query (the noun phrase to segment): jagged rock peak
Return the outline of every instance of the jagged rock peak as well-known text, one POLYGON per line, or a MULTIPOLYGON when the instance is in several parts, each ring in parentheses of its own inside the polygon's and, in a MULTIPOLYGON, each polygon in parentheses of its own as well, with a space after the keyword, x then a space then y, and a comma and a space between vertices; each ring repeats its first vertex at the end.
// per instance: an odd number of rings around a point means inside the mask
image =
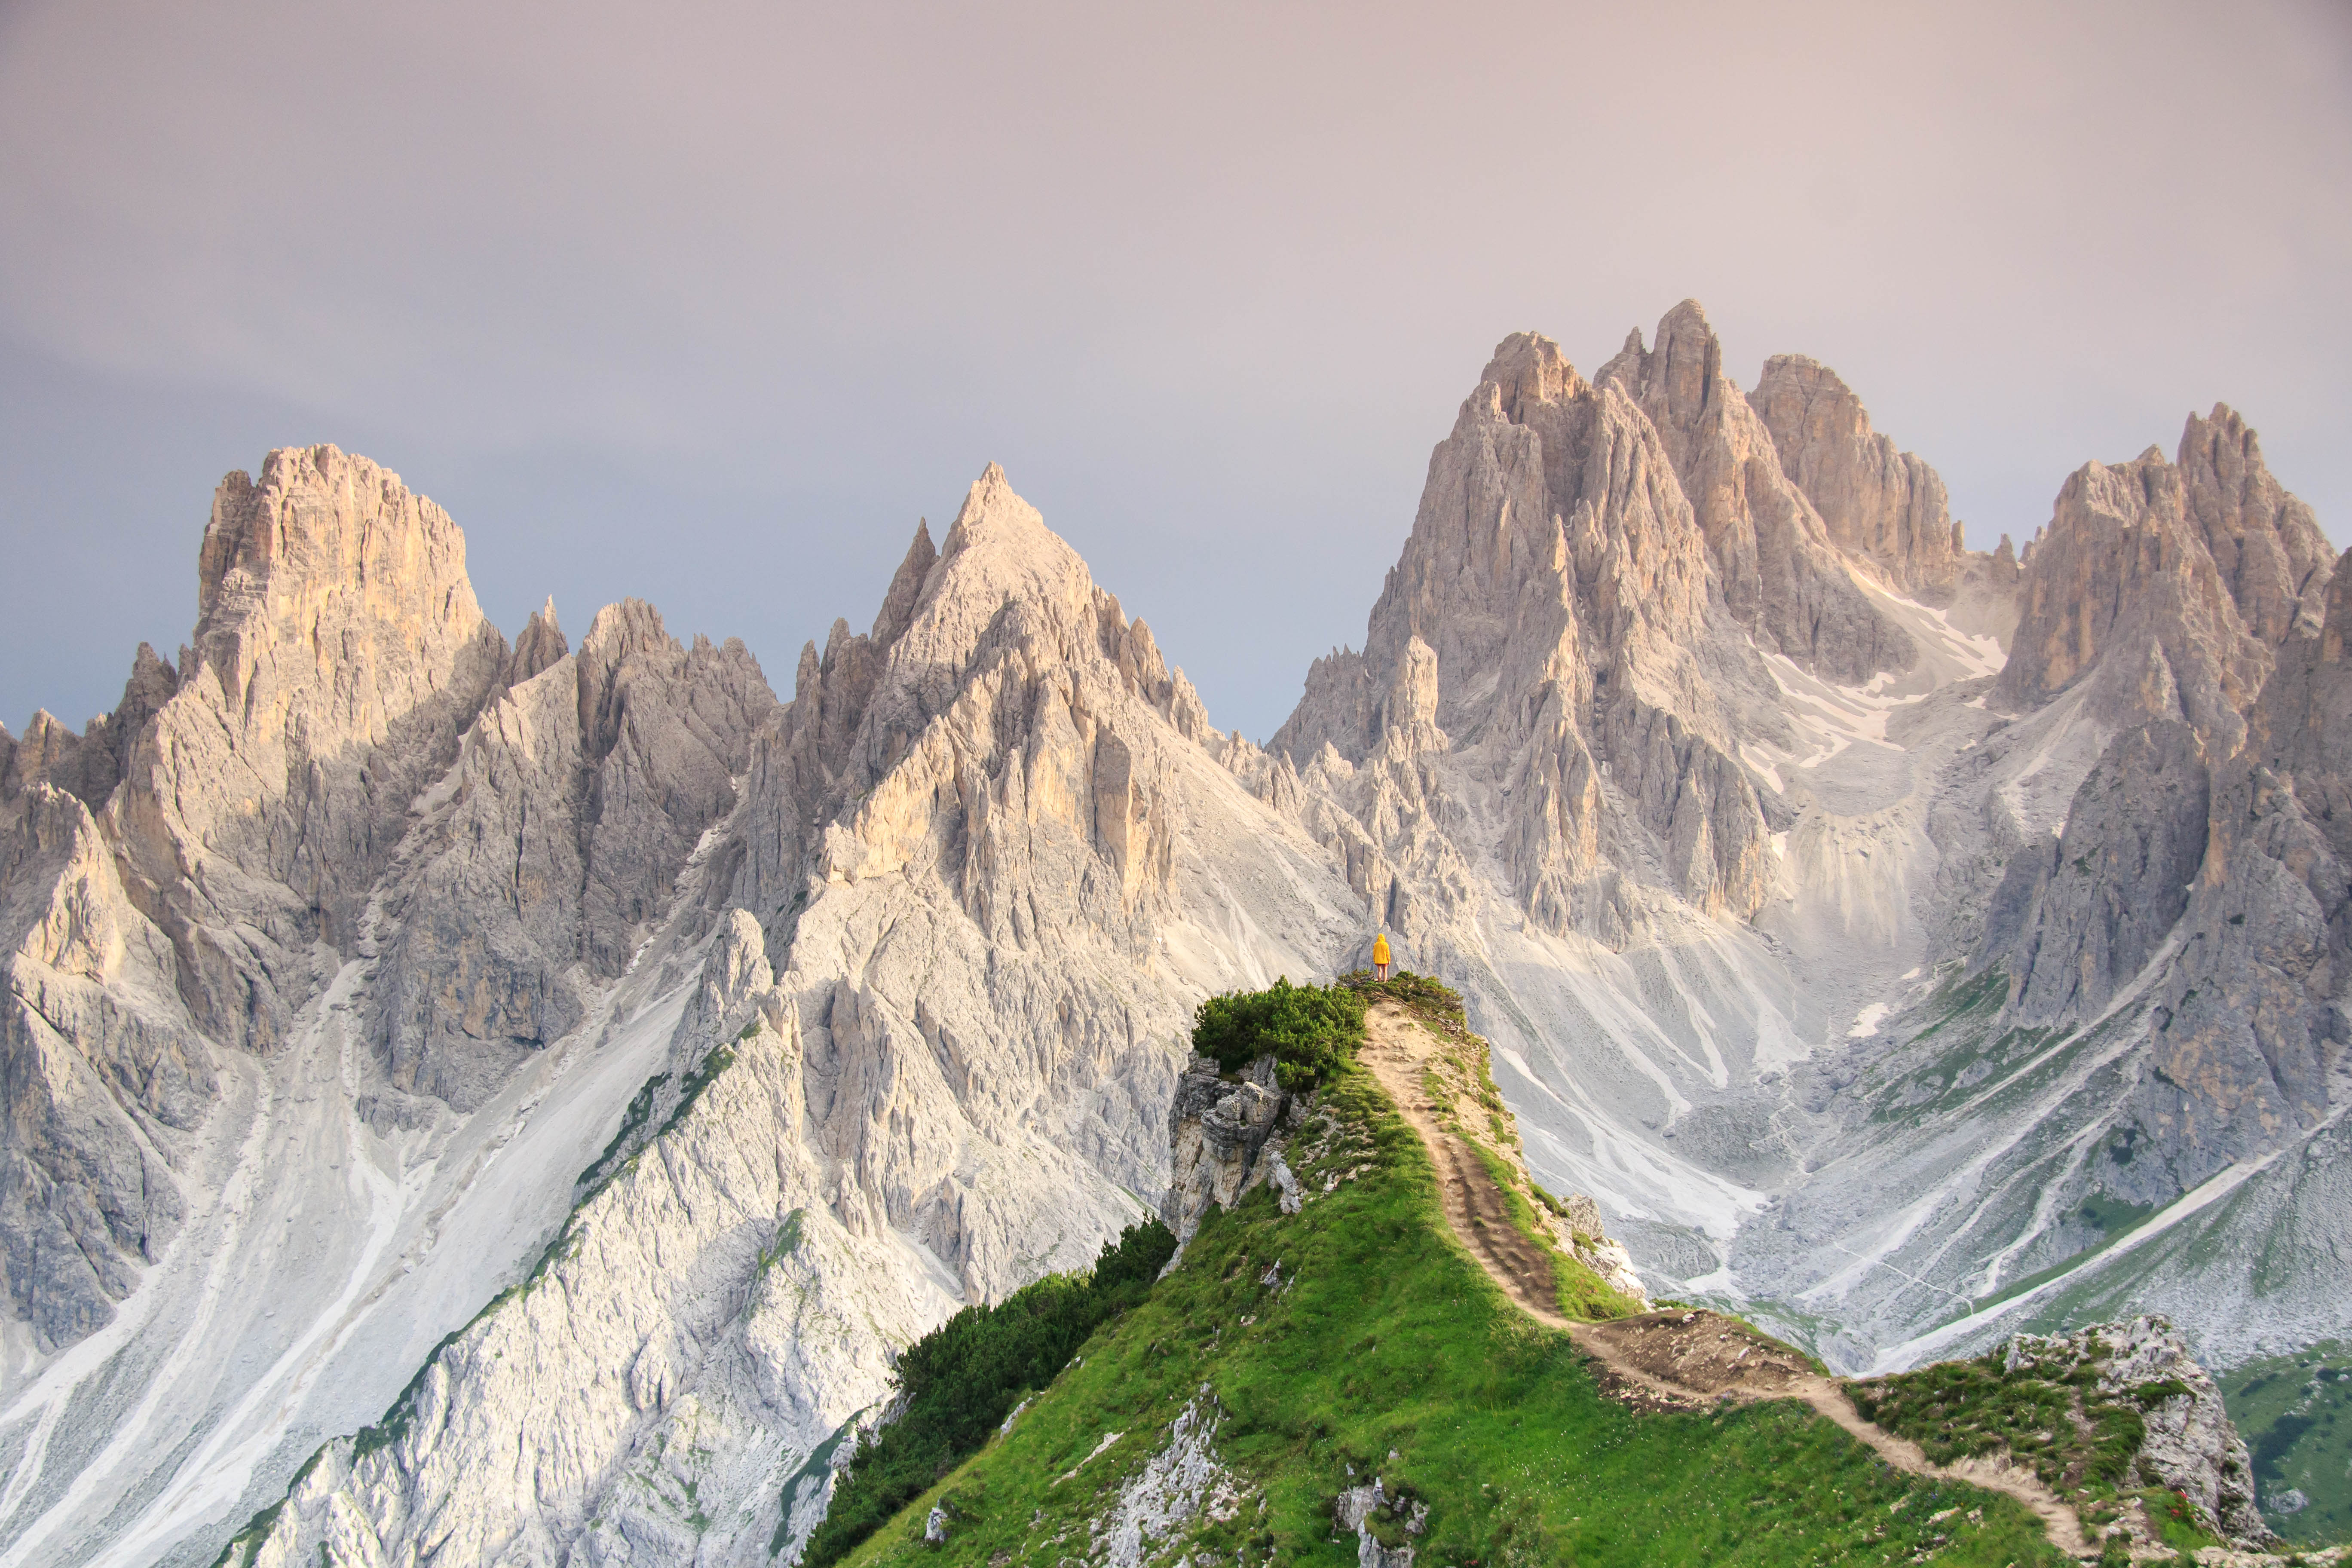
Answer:
POLYGON ((121 777, 131 743, 177 688, 177 672, 142 641, 116 710, 94 717, 79 736, 44 709, 34 715, 20 745, 0 728, 0 800, 13 800, 37 784, 47 784, 77 796, 94 811, 102 807, 121 777))
POLYGON ((467 574, 464 535, 439 505, 406 490, 398 475, 329 445, 270 451, 257 484, 241 469, 224 477, 199 555, 197 652, 207 668, 236 671, 239 650, 255 657, 247 625, 257 614, 279 624, 319 620, 338 601, 352 601, 402 623, 430 620, 409 627, 423 637, 446 627, 463 638, 482 621, 467 574))
POLYGON ((1654 348, 1643 349, 1637 331, 1593 380, 1596 386, 1620 385, 1655 427, 1706 540, 1727 605, 1761 645, 1834 680, 1858 684, 1883 671, 1907 670, 1917 658, 1912 641, 1862 592, 1813 504, 1784 471, 1771 434, 1738 388, 1724 374, 1722 347, 1696 300, 1685 300, 1658 322, 1654 348))
POLYGON ((2172 717, 2185 718, 2221 756, 2234 752, 2244 735, 2243 720, 2272 670, 2276 651, 2291 635, 2316 636, 2325 613, 2332 555, 2309 508, 2286 492, 2266 470, 2252 429, 2225 405, 2206 417, 2189 416, 2176 464, 2153 446, 2123 465, 2091 462, 2069 477, 2023 567, 2020 626, 2000 684, 2012 700, 2039 704, 2099 671, 2098 702, 2111 722, 2172 717))
POLYGON ((920 519, 908 552, 893 578, 869 635, 875 647, 886 650, 896 643, 910 624, 928 577, 939 556, 929 535, 927 519, 920 519))
POLYGON ((1502 340, 1481 375, 1481 382, 1496 384, 1500 392, 1500 404, 1505 415, 1518 423, 1522 400, 1548 403, 1570 401, 1590 394, 1590 385, 1566 358, 1557 342, 1536 333, 1521 331, 1502 340))
POLYGON ((2178 450, 2189 509, 2251 635, 2275 647, 2292 631, 2315 633, 2325 612, 2325 592, 2334 555, 2311 508, 2282 487, 2265 466, 2254 431, 2233 409, 2217 402, 2209 416, 2189 416, 2178 450))
POLYGON ((569 643, 559 625, 553 599, 550 595, 541 609, 533 613, 516 639, 506 682, 510 688, 531 679, 569 655, 569 643))
POLYGON ((1945 486, 1931 466, 1874 430, 1866 409, 1849 386, 1832 369, 1801 354, 1769 358, 1750 401, 1773 440, 1782 468, 1819 512, 1832 542, 1900 590, 1935 592, 1948 589, 1961 566, 1961 532, 1950 517, 1945 486))

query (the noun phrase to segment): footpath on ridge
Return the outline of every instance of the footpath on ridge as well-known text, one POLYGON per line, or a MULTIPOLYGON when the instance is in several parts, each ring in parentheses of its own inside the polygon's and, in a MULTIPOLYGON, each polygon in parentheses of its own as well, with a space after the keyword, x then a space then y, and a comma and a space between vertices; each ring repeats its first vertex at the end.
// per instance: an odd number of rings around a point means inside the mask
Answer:
POLYGON ((1405 1008, 1385 1000, 1367 1012, 1366 1043, 1359 1056, 1419 1135, 1436 1170, 1446 1221, 1459 1241, 1511 1300, 1536 1321, 1569 1334, 1579 1349, 1601 1365, 1607 1392, 1639 1409, 1703 1409, 1723 1401, 1801 1400, 1861 1441, 1895 1469, 1927 1479, 1959 1482, 2007 1494, 2041 1517, 2058 1549, 2082 1559, 2097 1556, 2075 1513, 2032 1472, 1996 1459, 1972 1458, 1947 1467, 1931 1461, 1918 1445, 1861 1417, 1838 1384, 1787 1349, 1735 1319, 1703 1310, 1654 1312, 1614 1321, 1579 1322, 1560 1313, 1550 1257, 1512 1223, 1507 1201, 1479 1157, 1441 1121, 1423 1079, 1440 1041, 1405 1008))

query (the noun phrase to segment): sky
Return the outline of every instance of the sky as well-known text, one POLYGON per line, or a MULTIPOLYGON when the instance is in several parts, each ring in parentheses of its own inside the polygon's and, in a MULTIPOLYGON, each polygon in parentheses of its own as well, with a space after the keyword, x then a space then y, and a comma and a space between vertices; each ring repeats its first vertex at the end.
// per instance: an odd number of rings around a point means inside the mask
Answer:
POLYGON ((677 635, 741 636, 785 697, 802 642, 869 623, 919 515, 943 532, 971 480, 993 459, 1201 688, 1214 722, 1263 739, 1287 715, 1313 656, 1362 637, 1366 616, 1410 529, 1428 458, 1499 338, 1542 331, 1588 373, 1686 295, 1705 303, 1743 385, 1772 353, 1808 353, 1838 369, 1893 438, 1937 466, 1975 545, 2033 532, 2073 468, 2176 443, 2186 414, 2229 401, 2339 545, 2352 541, 2352 7, 2338 0, 1671 5, 751 5, 0 2, 0 721, 46 707, 76 724, 113 704, 141 639, 171 656, 194 625, 195 555, 215 484, 277 447, 330 441, 395 469, 465 528, 477 595, 509 637, 549 594, 575 640, 599 605, 629 594, 653 601, 677 635))

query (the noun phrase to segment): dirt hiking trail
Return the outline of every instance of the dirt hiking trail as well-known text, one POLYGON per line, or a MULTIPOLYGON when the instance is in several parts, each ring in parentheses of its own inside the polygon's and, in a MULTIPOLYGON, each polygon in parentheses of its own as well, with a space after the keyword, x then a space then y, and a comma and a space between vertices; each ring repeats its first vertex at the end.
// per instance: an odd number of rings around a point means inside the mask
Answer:
POLYGON ((1604 1391, 1638 1409, 1706 1409, 1724 1401, 1801 1400, 1903 1472, 1928 1479, 1959 1481, 2011 1496, 2042 1518, 2056 1547, 2078 1558, 2096 1558, 2098 1549, 2085 1538, 2077 1515, 2032 1472, 1997 1459, 1972 1458, 1949 1466, 1933 1463, 1918 1445, 1862 1418, 1838 1385, 1799 1356, 1737 1320, 1706 1310, 1675 1310, 1604 1322, 1572 1321, 1559 1310, 1557 1281, 1549 1254, 1513 1225, 1507 1199, 1475 1152, 1444 1125, 1423 1076, 1443 1042, 1400 1005, 1384 1000, 1366 1015, 1367 1040, 1360 1057, 1418 1133, 1436 1170, 1445 1216, 1458 1240, 1507 1296, 1531 1317, 1569 1335, 1600 1366, 1604 1391))

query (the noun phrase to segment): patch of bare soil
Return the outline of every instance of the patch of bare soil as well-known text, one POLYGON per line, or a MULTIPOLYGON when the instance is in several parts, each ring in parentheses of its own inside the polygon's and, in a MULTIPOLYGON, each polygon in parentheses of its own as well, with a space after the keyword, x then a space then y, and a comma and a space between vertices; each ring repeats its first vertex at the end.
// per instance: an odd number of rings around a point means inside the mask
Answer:
POLYGON ((1629 1367, 1675 1389, 1705 1396, 1728 1393, 1753 1397, 1801 1397, 1802 1386, 1819 1376, 1801 1356, 1735 1319, 1709 1311, 1694 1310, 1654 1312, 1628 1319, 1580 1325, 1580 1340, 1612 1349, 1629 1367))
POLYGON ((1464 1140, 1444 1127, 1423 1079, 1428 1061, 1439 1042, 1404 1009, 1391 1002, 1372 1007, 1367 1017, 1367 1043, 1360 1056, 1418 1132, 1435 1166, 1444 1206, 1450 1226, 1475 1259, 1517 1305, 1549 1325, 1566 1328, 1570 1322, 1559 1313, 1557 1279, 1549 1254, 1513 1223, 1506 1196, 1485 1164, 1464 1140))

